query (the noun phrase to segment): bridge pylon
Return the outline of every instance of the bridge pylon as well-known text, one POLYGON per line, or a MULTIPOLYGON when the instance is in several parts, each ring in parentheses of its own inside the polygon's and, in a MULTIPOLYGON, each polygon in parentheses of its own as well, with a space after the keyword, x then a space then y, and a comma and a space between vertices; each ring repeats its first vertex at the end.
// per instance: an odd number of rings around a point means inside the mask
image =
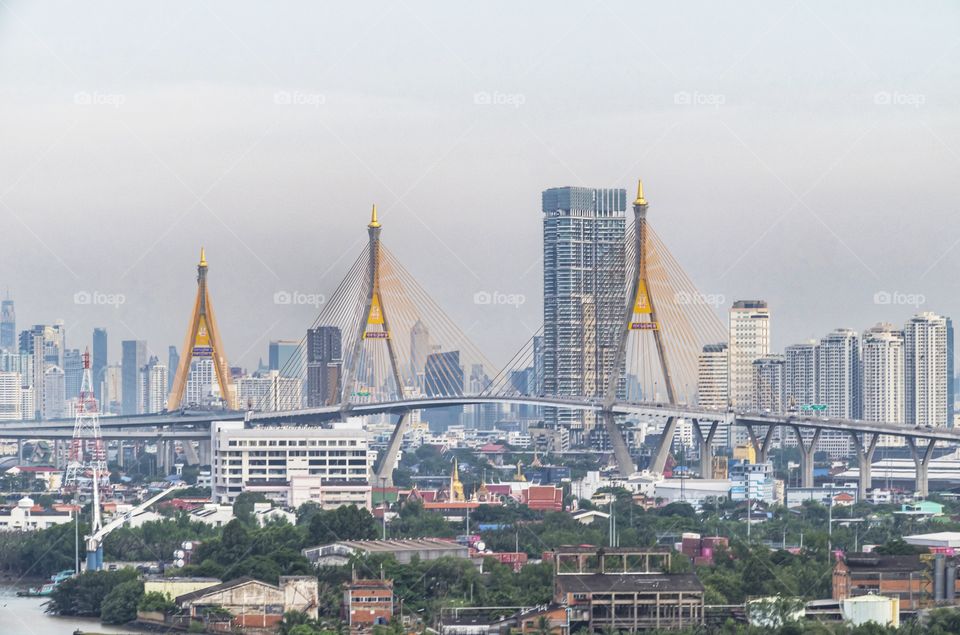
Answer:
MULTIPOLYGON (((658 364, 669 405, 677 402, 667 353, 656 308, 658 300, 648 274, 649 229, 647 223, 648 201, 644 198, 643 183, 639 180, 636 199, 633 203, 634 221, 633 250, 633 273, 624 311, 623 325, 620 331, 613 370, 606 378, 603 421, 613 448, 618 470, 622 476, 627 476, 636 470, 625 441, 610 409, 615 401, 623 377, 620 370, 626 368, 626 357, 629 337, 636 332, 638 338, 650 333, 654 341, 658 364)), ((676 418, 670 417, 663 432, 666 442, 660 444, 651 464, 651 471, 663 472, 676 424, 676 418)))
MULTIPOLYGON (((378 219, 376 205, 373 205, 368 230, 368 256, 363 297, 365 301, 362 318, 357 325, 357 333, 353 347, 353 352, 344 371, 343 391, 340 404, 343 411, 349 410, 349 400, 358 372, 357 367, 362 356, 361 352, 366 342, 385 348, 389 365, 389 372, 394 382, 397 398, 401 400, 405 397, 404 384, 390 327, 387 307, 381 292, 381 267, 382 255, 380 237, 382 226, 378 219)), ((409 418, 405 412, 400 417, 378 467, 374 482, 392 486, 392 475, 409 418)))
POLYGON ((173 385, 167 401, 167 411, 174 411, 181 407, 193 360, 211 359, 215 377, 222 397, 228 408, 232 410, 237 409, 235 388, 232 382, 229 367, 214 314, 207 281, 208 265, 205 255, 205 250, 201 247, 200 260, 197 266, 197 293, 191 318, 189 323, 173 385))

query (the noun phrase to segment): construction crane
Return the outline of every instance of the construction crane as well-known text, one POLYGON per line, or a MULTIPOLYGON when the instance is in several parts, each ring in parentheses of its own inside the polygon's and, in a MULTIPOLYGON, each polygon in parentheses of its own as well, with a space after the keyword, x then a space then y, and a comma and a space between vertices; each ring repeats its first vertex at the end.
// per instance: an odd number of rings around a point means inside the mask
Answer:
POLYGON ((86 571, 100 571, 103 566, 103 540, 112 532, 172 492, 187 487, 184 483, 175 484, 146 500, 123 514, 116 517, 105 526, 101 526, 99 503, 99 488, 97 482, 96 474, 94 474, 93 485, 93 502, 91 534, 85 537, 87 554, 86 563, 86 571))

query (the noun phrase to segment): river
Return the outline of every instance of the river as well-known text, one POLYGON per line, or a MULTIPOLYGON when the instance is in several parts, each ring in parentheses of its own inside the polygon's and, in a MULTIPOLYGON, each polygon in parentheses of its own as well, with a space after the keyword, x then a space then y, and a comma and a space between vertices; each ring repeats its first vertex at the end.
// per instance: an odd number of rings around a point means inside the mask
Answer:
POLYGON ((96 619, 51 616, 43 611, 46 598, 36 598, 18 597, 15 591, 25 589, 28 585, 20 585, 0 584, 0 635, 71 635, 77 628, 86 633, 100 633, 110 635, 129 634, 134 631, 104 626, 96 619))

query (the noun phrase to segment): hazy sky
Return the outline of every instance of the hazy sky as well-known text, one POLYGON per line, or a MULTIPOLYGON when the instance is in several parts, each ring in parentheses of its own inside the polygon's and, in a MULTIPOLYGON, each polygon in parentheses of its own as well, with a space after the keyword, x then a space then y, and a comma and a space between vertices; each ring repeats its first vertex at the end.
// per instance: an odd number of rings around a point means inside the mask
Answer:
POLYGON ((70 346, 87 346, 93 326, 108 327, 112 359, 119 359, 120 340, 140 338, 164 360, 168 344, 181 345, 195 290, 195 266, 201 244, 207 248, 213 297, 231 363, 254 366, 272 338, 300 338, 318 311, 315 306, 275 304, 276 293, 330 294, 363 245, 370 203, 380 206, 384 242, 499 366, 542 322, 540 191, 556 185, 633 188, 638 175, 645 181, 651 221, 702 292, 732 300, 759 297, 769 300, 776 348, 844 326, 862 330, 880 320, 902 323, 923 299, 922 308, 960 317, 956 280, 960 242, 960 3, 762 2, 751 3, 523 2, 56 2, 0 0, 0 282, 15 298, 19 328, 64 319, 70 346), (520 308, 474 304, 478 290, 525 295, 520 308))

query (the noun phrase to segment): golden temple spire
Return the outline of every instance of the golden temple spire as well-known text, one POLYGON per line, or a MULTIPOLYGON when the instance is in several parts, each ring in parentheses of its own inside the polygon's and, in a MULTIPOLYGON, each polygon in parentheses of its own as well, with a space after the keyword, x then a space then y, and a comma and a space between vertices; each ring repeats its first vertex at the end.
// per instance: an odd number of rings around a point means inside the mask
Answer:
POLYGON ((200 255, 200 259, 199 266, 202 267, 208 267, 207 262, 205 258, 205 251, 204 247, 201 247, 200 255))
POLYGON ((643 190, 643 185, 642 180, 638 180, 638 187, 636 200, 634 201, 634 205, 647 205, 647 201, 644 197, 643 190))
POLYGON ((378 228, 382 225, 378 222, 377 209, 375 203, 372 207, 372 211, 371 220, 368 226, 370 228, 378 228))

